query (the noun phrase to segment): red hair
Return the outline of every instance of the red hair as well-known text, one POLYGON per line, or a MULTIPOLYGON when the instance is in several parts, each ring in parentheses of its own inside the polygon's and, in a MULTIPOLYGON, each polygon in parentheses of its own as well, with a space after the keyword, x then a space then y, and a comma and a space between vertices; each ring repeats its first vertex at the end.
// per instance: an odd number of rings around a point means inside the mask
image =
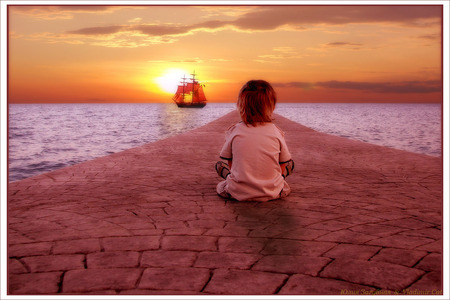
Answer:
POLYGON ((242 121, 247 125, 255 126, 259 123, 270 122, 272 121, 271 115, 275 108, 277 97, 275 91, 269 83, 263 80, 250 80, 242 87, 239 93, 237 104, 242 121))

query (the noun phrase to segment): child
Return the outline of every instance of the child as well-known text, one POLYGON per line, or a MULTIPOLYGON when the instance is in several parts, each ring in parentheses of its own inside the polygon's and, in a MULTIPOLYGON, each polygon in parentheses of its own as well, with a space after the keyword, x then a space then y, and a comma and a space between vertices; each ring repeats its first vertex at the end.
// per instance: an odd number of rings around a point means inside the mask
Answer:
POLYGON ((226 134, 225 142, 220 153, 220 158, 226 160, 228 164, 221 161, 216 163, 216 170, 219 176, 225 179, 217 185, 217 193, 222 197, 235 199, 241 201, 265 201, 285 197, 290 193, 290 188, 284 179, 294 170, 294 164, 284 138, 284 133, 273 123, 271 117, 277 101, 276 93, 268 82, 261 80, 251 80, 244 85, 240 91, 238 98, 237 105, 242 121, 229 128, 226 134))

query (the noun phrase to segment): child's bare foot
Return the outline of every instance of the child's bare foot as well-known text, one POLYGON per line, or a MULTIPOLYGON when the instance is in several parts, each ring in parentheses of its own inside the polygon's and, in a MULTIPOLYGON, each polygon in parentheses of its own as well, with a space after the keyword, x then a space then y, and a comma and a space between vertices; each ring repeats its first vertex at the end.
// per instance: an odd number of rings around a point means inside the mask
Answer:
POLYGON ((225 163, 221 161, 218 161, 215 166, 216 170, 218 175, 223 178, 226 179, 226 178, 230 173, 229 166, 225 163))

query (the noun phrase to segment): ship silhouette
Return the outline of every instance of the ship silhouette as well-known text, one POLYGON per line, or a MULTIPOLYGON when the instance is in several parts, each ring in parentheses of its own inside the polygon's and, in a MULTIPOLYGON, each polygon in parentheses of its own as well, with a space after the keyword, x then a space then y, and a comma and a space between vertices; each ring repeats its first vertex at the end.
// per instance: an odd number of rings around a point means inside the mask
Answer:
POLYGON ((203 108, 206 104, 207 100, 203 90, 204 85, 199 83, 199 81, 194 77, 196 76, 195 71, 190 75, 193 77, 189 78, 183 77, 182 80, 181 85, 179 85, 175 94, 172 99, 176 103, 178 107, 185 108, 203 108))

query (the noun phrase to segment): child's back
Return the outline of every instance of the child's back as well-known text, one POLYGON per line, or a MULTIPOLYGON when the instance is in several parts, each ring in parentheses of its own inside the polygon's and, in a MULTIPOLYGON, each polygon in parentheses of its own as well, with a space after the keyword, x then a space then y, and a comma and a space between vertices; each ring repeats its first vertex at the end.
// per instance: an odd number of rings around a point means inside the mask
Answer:
MULTIPOLYGON (((220 162, 216 168, 220 175, 226 179, 217 185, 217 192, 222 196, 243 201, 250 200, 265 201, 286 196, 291 192, 289 186, 284 179, 282 165, 292 162, 291 156, 284 140, 284 133, 275 125, 271 121, 271 115, 275 105, 276 99, 274 91, 267 92, 271 87, 266 81, 256 81, 259 85, 256 90, 264 85, 264 93, 270 96, 263 98, 259 93, 247 95, 248 101, 256 100, 249 108, 245 100, 238 103, 243 121, 233 126, 227 131, 225 143, 220 153, 221 158, 228 161, 232 168, 220 162), (258 122, 250 123, 255 115, 258 122), (267 105, 263 104, 268 101, 272 101, 267 105), (251 109, 251 116, 247 115, 251 109), (258 105, 258 101, 263 103, 258 105)), ((249 81, 240 92, 240 99, 245 98, 246 86, 248 91, 249 81)), ((293 163, 289 170, 285 175, 292 171, 293 163)))

